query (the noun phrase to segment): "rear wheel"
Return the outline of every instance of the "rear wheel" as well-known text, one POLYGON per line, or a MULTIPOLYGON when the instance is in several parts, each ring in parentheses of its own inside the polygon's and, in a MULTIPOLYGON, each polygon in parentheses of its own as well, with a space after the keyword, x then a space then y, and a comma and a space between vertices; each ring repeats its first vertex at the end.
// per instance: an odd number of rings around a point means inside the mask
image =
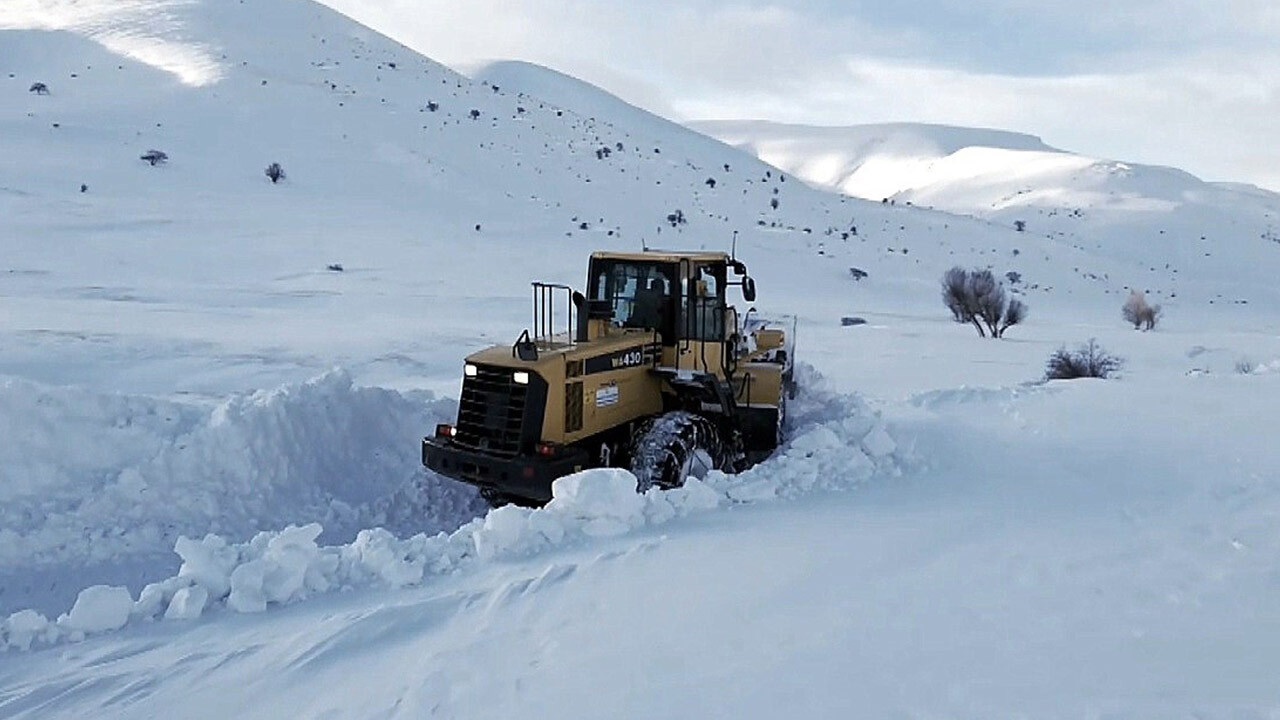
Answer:
POLYGON ((634 435, 630 453, 631 471, 637 476, 637 490, 644 492, 655 486, 667 489, 680 486, 690 477, 703 478, 711 469, 728 470, 729 458, 714 424, 702 416, 685 411, 676 411, 661 415, 642 424, 634 435))

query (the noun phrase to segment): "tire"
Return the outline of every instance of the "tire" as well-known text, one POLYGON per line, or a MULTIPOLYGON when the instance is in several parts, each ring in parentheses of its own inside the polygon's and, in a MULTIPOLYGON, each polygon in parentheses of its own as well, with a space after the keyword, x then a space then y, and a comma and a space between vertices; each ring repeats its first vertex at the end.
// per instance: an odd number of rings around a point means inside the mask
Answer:
POLYGON ((637 478, 637 490, 642 493, 654 486, 667 489, 682 486, 688 477, 704 477, 711 469, 728 470, 729 458, 714 424, 702 416, 685 411, 675 411, 658 416, 642 424, 634 435, 630 450, 630 469, 637 478))

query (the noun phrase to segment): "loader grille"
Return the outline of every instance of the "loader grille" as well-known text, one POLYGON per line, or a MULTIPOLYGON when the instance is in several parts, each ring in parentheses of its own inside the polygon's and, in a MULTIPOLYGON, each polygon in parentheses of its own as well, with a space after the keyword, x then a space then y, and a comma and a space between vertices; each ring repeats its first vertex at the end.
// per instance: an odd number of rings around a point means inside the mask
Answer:
POLYGON ((572 382, 566 384, 565 405, 565 433, 579 432, 583 426, 584 404, 583 382, 572 382))
POLYGON ((464 379, 459 405, 457 432, 453 442, 464 447, 501 457, 513 457, 520 452, 529 385, 514 383, 512 369, 478 366, 476 375, 464 379))

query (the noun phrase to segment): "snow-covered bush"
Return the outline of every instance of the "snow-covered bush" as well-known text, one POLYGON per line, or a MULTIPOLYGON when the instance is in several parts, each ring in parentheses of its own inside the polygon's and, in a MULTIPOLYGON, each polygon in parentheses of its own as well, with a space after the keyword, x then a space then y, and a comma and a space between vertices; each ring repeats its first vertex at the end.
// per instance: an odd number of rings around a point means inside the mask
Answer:
POLYGON ((281 180, 286 178, 286 174, 281 165, 277 162, 273 162, 268 165, 264 171, 264 174, 270 179, 273 184, 277 183, 281 180))
POLYGON ((1045 380, 1054 380, 1088 378, 1107 378, 1123 366, 1123 359, 1108 353, 1097 343, 1096 339, 1090 339, 1088 343, 1072 351, 1062 347, 1055 351, 1046 362, 1045 380))
POLYGON ((151 149, 140 156, 140 159, 147 162, 152 166, 166 162, 168 158, 167 154, 161 150, 151 149))
POLYGON ((1144 293, 1133 290, 1122 308, 1122 315, 1126 321, 1132 323, 1135 329, 1149 330, 1154 328, 1161 314, 1161 306, 1157 304, 1153 306, 1147 303, 1144 293))
POLYGON ((1001 338, 1008 328, 1024 321, 1029 308, 1019 299, 1009 297, 1002 284, 989 269, 966 270, 959 267, 954 267, 945 273, 941 281, 943 301, 957 323, 972 324, 981 337, 1001 338))

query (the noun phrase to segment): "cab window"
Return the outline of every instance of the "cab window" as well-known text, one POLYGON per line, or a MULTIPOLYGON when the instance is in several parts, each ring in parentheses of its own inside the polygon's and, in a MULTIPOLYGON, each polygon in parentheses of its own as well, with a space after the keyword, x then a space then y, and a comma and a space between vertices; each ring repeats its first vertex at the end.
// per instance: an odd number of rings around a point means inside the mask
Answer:
POLYGON ((608 300, 612 311, 612 322, 619 327, 654 329, 662 333, 664 338, 672 337, 669 331, 670 308, 674 285, 671 269, 653 263, 605 262, 595 269, 590 289, 592 300, 608 300))
POLYGON ((725 270, 723 265, 695 265, 689 279, 689 289, 681 304, 681 313, 679 328, 681 338, 693 340, 724 340, 725 292, 725 270))

